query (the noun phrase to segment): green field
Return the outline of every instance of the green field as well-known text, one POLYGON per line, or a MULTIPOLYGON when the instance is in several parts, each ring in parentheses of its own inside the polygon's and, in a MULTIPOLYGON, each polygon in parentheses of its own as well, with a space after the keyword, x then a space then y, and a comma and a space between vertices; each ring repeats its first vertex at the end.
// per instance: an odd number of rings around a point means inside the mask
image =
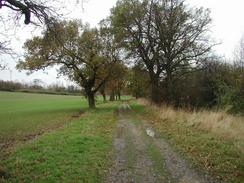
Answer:
POLYGON ((112 147, 112 136, 114 131, 115 123, 114 109, 118 106, 119 102, 109 103, 104 103, 98 99, 97 109, 92 110, 88 110, 85 98, 73 96, 63 96, 32 94, 16 93, 0 92, 0 138, 2 143, 19 141, 11 146, 15 147, 0 152, 0 173, 4 178, 0 178, 0 182, 71 182, 101 182, 108 169, 110 161, 109 157, 112 147), (30 139, 23 141, 24 138, 30 134, 38 134, 39 130, 46 132, 36 138, 30 139), (85 111, 79 118, 73 118, 72 115, 82 110, 85 111))
POLYGON ((80 96, 68 96, 50 95, 32 94, 8 92, 0 92, 0 143, 5 141, 12 140, 17 140, 22 139, 26 136, 37 133, 41 130, 45 130, 54 128, 59 126, 69 121, 72 115, 82 109, 84 110, 87 107, 86 100, 80 96))

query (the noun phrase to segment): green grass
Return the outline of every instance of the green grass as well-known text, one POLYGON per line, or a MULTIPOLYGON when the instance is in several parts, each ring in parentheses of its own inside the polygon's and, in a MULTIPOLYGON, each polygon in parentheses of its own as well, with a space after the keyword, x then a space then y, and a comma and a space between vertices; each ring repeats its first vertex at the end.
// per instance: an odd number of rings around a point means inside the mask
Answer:
POLYGON ((144 134, 144 139, 143 139, 146 143, 146 151, 150 158, 153 164, 154 169, 157 173, 156 176, 159 177, 164 177, 166 179, 167 177, 167 181, 170 182, 169 178, 169 174, 166 169, 165 164, 162 162, 165 162, 165 160, 162 156, 161 152, 160 151, 152 141, 153 140, 148 138, 147 139, 146 134, 144 134))
POLYGON ((160 119, 159 115, 149 107, 144 107, 136 103, 132 103, 132 108, 143 116, 154 128, 158 130, 162 137, 166 138, 175 150, 176 150, 183 155, 192 163, 194 167, 206 170, 219 179, 223 182, 234 183, 239 183, 244 182, 244 154, 235 146, 233 141, 229 140, 206 131, 200 130, 194 127, 188 125, 183 121, 177 122, 168 120, 164 120, 160 119))
POLYGON ((34 134, 43 129, 47 129, 56 127, 61 125, 65 122, 69 121, 73 113, 77 112, 81 109, 87 108, 87 103, 85 99, 80 96, 68 96, 50 95, 32 94, 9 92, 0 92, 0 143, 7 141, 11 139, 20 139, 29 134, 34 134))
MULTIPOLYGON (((118 102, 110 103, 100 104, 97 109, 89 110, 78 119, 74 119, 60 128, 48 133, 46 133, 36 139, 23 144, 17 145, 13 151, 5 157, 1 159, 0 167, 6 172, 7 176, 0 181, 5 182, 59 182, 102 182, 108 171, 111 162, 112 138, 115 130, 116 118, 114 115, 114 109, 118 106, 118 102)), ((78 102, 71 98, 71 101, 65 99, 60 103, 55 105, 50 104, 52 107, 44 105, 43 107, 45 112, 52 111, 59 111, 65 112, 67 110, 71 112, 80 108, 82 103, 80 99, 78 102), (66 108, 60 106, 61 103, 68 105, 66 108), (55 106, 59 109, 55 110, 55 106)), ((42 103, 45 96, 41 96, 40 103, 42 103)), ((21 116, 21 111, 18 107, 16 110, 21 116)), ((34 95, 32 100, 37 100, 34 95)), ((54 100, 51 96, 50 100, 54 100)))

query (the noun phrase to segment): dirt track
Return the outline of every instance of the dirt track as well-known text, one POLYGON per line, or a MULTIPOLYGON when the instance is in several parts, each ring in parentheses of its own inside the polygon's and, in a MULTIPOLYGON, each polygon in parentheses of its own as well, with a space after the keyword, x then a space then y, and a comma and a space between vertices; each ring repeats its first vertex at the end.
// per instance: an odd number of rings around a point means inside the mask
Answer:
POLYGON ((114 146, 113 165, 111 168, 108 176, 106 182, 111 183, 131 183, 135 182, 142 183, 152 183, 156 182, 163 183, 173 182, 186 183, 214 183, 217 182, 205 174, 200 173, 189 166, 188 162, 171 149, 167 141, 158 136, 147 124, 145 121, 141 121, 135 118, 128 104, 124 104, 119 107, 118 114, 119 116, 117 128, 117 134, 114 140, 114 146))

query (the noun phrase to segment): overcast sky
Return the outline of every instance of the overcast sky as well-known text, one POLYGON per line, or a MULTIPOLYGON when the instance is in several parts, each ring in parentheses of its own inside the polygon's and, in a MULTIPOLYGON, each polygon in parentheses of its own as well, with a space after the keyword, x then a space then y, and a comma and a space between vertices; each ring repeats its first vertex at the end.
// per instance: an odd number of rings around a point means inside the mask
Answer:
MULTIPOLYGON (((222 43, 214 48, 219 55, 225 56, 227 58, 231 58, 234 50, 238 43, 241 37, 244 33, 244 0, 234 0, 230 1, 216 0, 186 0, 190 6, 195 6, 197 7, 202 6, 211 10, 211 16, 213 20, 212 27, 212 37, 218 42, 222 43)), ((83 12, 80 4, 74 8, 74 4, 68 8, 73 12, 69 14, 69 18, 70 17, 78 19, 82 19, 83 23, 88 22, 92 26, 96 26, 98 22, 102 19, 107 17, 110 13, 110 9, 116 4, 116 0, 88 0, 83 6, 83 12)), ((8 63, 8 67, 12 70, 12 80, 25 81, 31 81, 34 79, 40 79, 47 83, 62 82, 66 85, 70 82, 62 78, 56 79, 57 74, 55 69, 48 70, 44 73, 40 71, 27 77, 24 71, 20 73, 15 70, 15 65, 18 59, 7 56, 0 56, 0 60, 4 61, 8 63)), ((22 26, 21 30, 17 31, 13 37, 12 43, 12 47, 19 53, 23 53, 22 46, 26 39, 31 37, 36 34, 38 34, 38 31, 34 31, 28 26, 22 26)), ((0 71, 0 79, 5 80, 10 80, 10 73, 9 69, 4 71, 0 71)), ((70 0, 66 4, 72 4, 70 0)), ((0 16, 2 11, 0 10, 0 16)))

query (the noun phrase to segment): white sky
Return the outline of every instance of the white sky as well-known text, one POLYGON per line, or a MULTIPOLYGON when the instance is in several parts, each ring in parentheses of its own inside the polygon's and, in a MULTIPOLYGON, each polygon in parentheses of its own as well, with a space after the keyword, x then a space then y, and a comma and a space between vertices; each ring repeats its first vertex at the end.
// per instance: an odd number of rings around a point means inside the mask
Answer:
MULTIPOLYGON (((195 6, 197 7, 202 6, 211 10, 211 16, 213 20, 212 29, 212 36, 217 42, 221 42, 221 44, 215 47, 216 52, 220 55, 224 56, 227 58, 231 58, 234 50, 244 32, 244 0, 234 0, 230 1, 224 0, 186 0, 190 6, 195 6)), ((84 5, 84 10, 82 10, 81 5, 76 5, 78 7, 70 6, 70 12, 69 17, 78 19, 82 19, 83 23, 88 22, 92 26, 96 26, 98 22, 102 19, 107 17, 110 13, 110 9, 116 4, 116 0, 88 0, 84 5)), ((28 76, 22 71, 21 73, 15 70, 15 65, 18 59, 7 56, 0 56, 0 60, 4 61, 8 63, 8 67, 12 70, 12 80, 25 81, 31 81, 34 79, 41 79, 46 83, 63 82, 66 86, 69 82, 63 78, 56 79, 57 75, 55 69, 46 70, 46 74, 40 71, 32 75, 28 76)), ((26 39, 31 37, 39 31, 31 31, 31 28, 28 26, 23 26, 17 31, 13 37, 12 46, 19 53, 23 53, 22 46, 26 39)), ((4 71, 0 71, 0 79, 5 80, 10 80, 10 73, 9 69, 4 71)), ((70 4, 70 2, 66 4, 70 4)), ((1 9, 0 14, 1 16, 1 9)))

